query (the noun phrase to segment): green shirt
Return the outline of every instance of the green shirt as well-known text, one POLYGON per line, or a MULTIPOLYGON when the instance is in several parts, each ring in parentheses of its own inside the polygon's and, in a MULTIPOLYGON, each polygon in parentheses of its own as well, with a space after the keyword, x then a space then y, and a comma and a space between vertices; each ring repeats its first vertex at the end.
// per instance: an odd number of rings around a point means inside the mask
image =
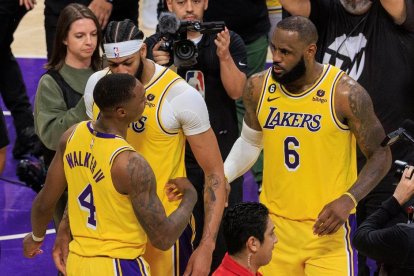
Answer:
MULTIPOLYGON (((46 147, 52 150, 56 150, 61 136, 65 131, 73 125, 87 119, 83 96, 76 106, 68 110, 65 103, 61 89, 53 78, 49 74, 45 74, 41 78, 37 89, 34 108, 35 130, 40 139, 46 147)), ((65 64, 59 71, 64 80, 79 94, 83 95, 86 84, 89 78, 94 72, 91 68, 87 69, 79 69, 73 68, 65 64)))

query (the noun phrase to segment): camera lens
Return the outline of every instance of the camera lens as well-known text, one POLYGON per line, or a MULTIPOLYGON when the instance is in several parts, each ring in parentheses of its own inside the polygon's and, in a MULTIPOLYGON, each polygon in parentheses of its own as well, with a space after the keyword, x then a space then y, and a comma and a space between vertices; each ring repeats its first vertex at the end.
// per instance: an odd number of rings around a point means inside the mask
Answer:
POLYGON ((182 41, 181 41, 175 45, 175 53, 179 59, 186 60, 191 59, 194 55, 196 51, 196 50, 195 46, 193 42, 188 40, 184 40, 182 41))

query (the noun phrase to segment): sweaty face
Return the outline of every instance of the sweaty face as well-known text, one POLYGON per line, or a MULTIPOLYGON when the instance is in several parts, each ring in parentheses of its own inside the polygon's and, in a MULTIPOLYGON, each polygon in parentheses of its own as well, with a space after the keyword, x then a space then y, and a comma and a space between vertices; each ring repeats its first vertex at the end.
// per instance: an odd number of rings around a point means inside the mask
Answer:
POLYGON ((208 6, 208 0, 167 0, 167 4, 170 12, 173 12, 180 20, 197 21, 202 21, 204 13, 208 6))
POLYGON ((127 104, 125 104, 125 108, 130 116, 129 121, 132 122, 136 121, 141 117, 145 107, 146 99, 145 94, 145 90, 143 85, 137 81, 137 85, 135 87, 133 92, 133 96, 127 104))
POLYGON ((296 65, 289 71, 287 71, 279 73, 281 68, 279 64, 275 62, 273 64, 272 76, 275 80, 283 85, 289 84, 297 80, 305 74, 306 70, 305 61, 304 63, 304 58, 302 55, 302 57, 296 65))
POLYGON ((70 64, 73 64, 79 62, 90 61, 93 54, 97 46, 97 27, 92 19, 83 18, 75 21, 71 24, 66 38, 63 42, 67 47, 67 58, 70 64))
POLYGON ((276 28, 275 32, 272 39, 271 45, 273 64, 272 76, 275 80, 284 85, 292 83, 306 74, 306 66, 304 58, 304 54, 307 48, 307 46, 300 39, 298 32, 276 28))
POLYGON ((139 52, 137 52, 133 54, 128 56, 116 58, 108 58, 108 65, 112 73, 126 73, 135 76, 142 62, 140 57, 139 52))

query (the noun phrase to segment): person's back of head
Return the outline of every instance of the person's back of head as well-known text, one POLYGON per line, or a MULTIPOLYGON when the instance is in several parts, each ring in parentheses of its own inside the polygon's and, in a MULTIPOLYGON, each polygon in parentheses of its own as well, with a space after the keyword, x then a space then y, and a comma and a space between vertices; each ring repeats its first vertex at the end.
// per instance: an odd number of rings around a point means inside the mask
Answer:
POLYGON ((223 218, 223 232, 225 240, 227 246, 228 254, 241 264, 253 271, 257 271, 258 268, 270 262, 274 245, 277 241, 274 231, 274 225, 269 216, 269 212, 266 206, 260 203, 254 202, 243 202, 228 208, 223 218))
POLYGON ((244 202, 235 205, 234 207, 228 209, 223 218, 223 230, 226 243, 229 254, 234 254, 239 252, 245 248, 245 243, 250 236, 254 236, 262 243, 264 239, 264 233, 266 229, 269 212, 267 208, 263 204, 254 202, 244 202))
MULTIPOLYGON (((81 4, 73 3, 68 5, 64 8, 60 14, 57 24, 56 29, 56 34, 54 42, 54 46, 50 60, 46 65, 46 69, 50 69, 57 70, 61 69, 65 61, 67 53, 67 42, 66 44, 68 34, 71 27, 74 22, 81 19, 91 19, 94 23, 96 27, 97 31, 97 45, 100 45, 102 40, 102 33, 99 22, 94 13, 87 7, 81 4)), ((101 62, 100 58, 99 49, 97 46, 93 53, 91 60, 91 65, 92 69, 96 70, 100 69, 101 62)))
POLYGON ((96 104, 102 112, 108 111, 118 107, 129 101, 134 96, 133 91, 137 84, 138 80, 134 77, 128 74, 108 74, 99 80, 94 88, 93 93, 94 100, 96 104))

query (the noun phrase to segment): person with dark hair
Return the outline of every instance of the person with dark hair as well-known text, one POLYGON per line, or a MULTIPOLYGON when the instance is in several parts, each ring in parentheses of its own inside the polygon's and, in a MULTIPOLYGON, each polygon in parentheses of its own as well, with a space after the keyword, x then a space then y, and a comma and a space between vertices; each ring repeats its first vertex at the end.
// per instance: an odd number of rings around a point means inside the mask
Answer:
MULTIPOLYGON (((188 31, 187 36, 197 47, 196 64, 189 66, 178 66, 177 73, 198 91, 204 98, 207 107, 212 128, 217 138, 222 158, 226 158, 238 136, 238 126, 236 108, 236 100, 240 98, 246 81, 247 67, 247 60, 245 47, 240 35, 226 28, 219 33, 203 34, 198 32, 188 31)), ((194 244, 196 250, 201 242, 204 225, 204 207, 203 203, 204 191, 204 174, 190 147, 186 147, 186 153, 185 160, 187 176, 196 188, 199 199, 193 211, 196 229, 194 244)), ((167 0, 167 6, 178 20, 203 21, 204 13, 208 7, 209 1, 205 0, 196 1, 190 0, 181 1, 173 0, 167 0)), ((146 43, 149 49, 147 57, 164 66, 175 58, 168 52, 159 49, 163 42, 162 33, 158 32, 146 39, 146 43)), ((216 241, 216 246, 212 256, 211 271, 216 269, 225 255, 226 250, 223 234, 219 231, 216 241)), ((231 206, 243 200, 243 176, 234 180, 231 184, 231 190, 228 204, 231 206)))
POLYGON ((62 135, 56 155, 52 161, 45 185, 33 202, 31 217, 33 231, 24 238, 23 244, 25 257, 32 258, 41 253, 41 246, 56 203, 68 185, 68 210, 73 238, 68 257, 65 275, 151 275, 148 265, 142 256, 148 239, 153 245, 161 250, 165 250, 172 246, 185 228, 196 200, 196 193, 190 182, 185 178, 169 180, 171 187, 182 194, 182 201, 176 210, 167 216, 156 192, 156 181, 153 171, 146 161, 125 139, 129 124, 141 117, 146 101, 144 86, 132 76, 127 74, 111 74, 98 81, 93 93, 96 103, 100 107, 101 115, 96 121, 84 121, 72 127, 62 135))
MULTIPOLYGON (((85 113, 85 105, 83 99, 84 90, 89 77, 100 68, 99 45, 101 41, 101 31, 96 17, 87 7, 79 4, 70 4, 64 8, 59 19, 54 50, 52 57, 46 65, 47 72, 39 80, 34 106, 35 130, 43 145, 42 153, 46 167, 48 167, 57 149, 60 137, 68 128, 77 123, 88 118, 85 113)), ((54 221, 57 229, 66 204, 65 195, 57 206, 54 221)))
POLYGON ((3 113, 3 111, 0 106, 0 175, 1 175, 4 169, 6 160, 7 146, 9 143, 8 133, 6 124, 5 119, 3 113))
POLYGON ((96 16, 102 30, 106 28, 108 22, 118 20, 130 19, 136 26, 138 23, 138 12, 139 8, 138 6, 139 0, 63 0, 45 0, 45 6, 44 13, 45 19, 44 23, 46 38, 47 54, 48 60, 51 58, 53 51, 55 36, 57 32, 58 19, 62 10, 69 4, 76 3, 87 6, 96 16))
MULTIPOLYGON (((129 20, 110 22, 105 32, 103 48, 108 62, 108 68, 97 72, 90 77, 85 90, 85 101, 88 117, 95 119, 99 117, 99 110, 91 96, 91 92, 100 78, 111 73, 127 73, 134 76, 144 84, 146 90, 147 106, 141 118, 133 122, 128 129, 127 141, 145 158, 153 169, 157 180, 157 193, 168 215, 175 210, 181 201, 169 198, 166 193, 168 179, 185 176, 184 155, 185 140, 187 140, 206 176, 205 181, 205 192, 204 203, 206 207, 206 219, 204 241, 204 254, 198 255, 198 258, 208 258, 207 251, 210 255, 214 249, 216 236, 226 201, 226 185, 222 160, 215 135, 210 126, 207 108, 200 94, 173 71, 161 66, 146 58, 147 52, 147 47, 143 40, 143 33, 129 20)), ((153 275, 182 275, 192 252, 193 221, 192 219, 182 235, 170 249, 164 252, 159 250, 148 243, 146 251, 144 256, 150 265, 153 275)), ((63 242, 55 245, 55 262, 64 262, 67 245, 63 242)), ((68 221, 63 220, 57 236, 62 236, 62 241, 69 238, 68 221)))
MULTIPOLYGON (((414 120, 414 97, 410 91, 414 91, 414 16, 414 1, 408 0, 280 0, 284 9, 293 15, 300 15, 308 17, 316 26, 320 38, 318 42, 316 57, 317 61, 334 65, 339 67, 364 87, 372 98, 374 109, 386 133, 390 133, 403 124, 405 119, 414 120)), ((361 224, 363 220, 378 209, 383 201, 393 194, 396 180, 391 170, 372 191, 357 204, 357 223, 361 224)), ((391 147, 393 161, 403 160, 414 165, 414 146, 401 143, 394 143, 391 147)), ((368 267, 364 258, 359 257, 359 275, 372 275, 376 265, 368 261, 368 267)), ((357 155, 359 172, 363 167, 366 161, 360 150, 357 155)))
POLYGON ((11 45, 13 41, 13 35, 17 28, 21 20, 27 12, 34 8, 36 1, 32 0, 2 0, 0 3, 0 57, 1 64, 0 73, 0 90, 1 96, 5 105, 12 115, 16 134, 16 139, 13 147, 12 154, 15 159, 20 159, 27 155, 34 153, 38 140, 35 134, 32 107, 27 94, 26 89, 21 70, 12 52, 11 45))
POLYGON ((354 275, 356 267, 353 258, 355 254, 350 242, 355 224, 355 204, 376 186, 391 166, 390 148, 379 145, 386 135, 373 110, 371 100, 365 90, 355 81, 338 68, 315 62, 317 35, 316 26, 306 17, 294 16, 282 20, 278 23, 271 43, 273 66, 264 72, 254 75, 248 80, 243 97, 246 109, 241 137, 237 140, 225 162, 225 173, 230 181, 244 172, 264 148, 264 168, 263 189, 259 200, 269 208, 270 216, 277 228, 279 243, 271 262, 260 270, 266 275, 284 275, 288 273, 295 275, 354 275), (367 164, 358 176, 356 171, 356 141, 367 158, 367 164))
MULTIPOLYGON (((407 213, 404 207, 413 202, 412 198, 414 194, 414 166, 406 168, 392 196, 381 204, 381 207, 366 219, 358 228, 352 241, 357 250, 370 258, 371 258, 383 264, 379 275, 398 276, 409 276, 414 275, 414 237, 413 216, 412 209, 407 213), (396 223, 389 224, 402 213, 406 213, 406 223, 396 223)), ((412 208, 412 206, 407 207, 412 208)))
POLYGON ((258 272, 260 267, 269 263, 272 257, 272 251, 277 240, 275 233, 275 227, 269 216, 269 211, 263 204, 254 202, 243 202, 227 209, 223 217, 223 231, 228 252, 225 256, 219 268, 211 275, 216 276, 242 276, 263 275, 258 272))

